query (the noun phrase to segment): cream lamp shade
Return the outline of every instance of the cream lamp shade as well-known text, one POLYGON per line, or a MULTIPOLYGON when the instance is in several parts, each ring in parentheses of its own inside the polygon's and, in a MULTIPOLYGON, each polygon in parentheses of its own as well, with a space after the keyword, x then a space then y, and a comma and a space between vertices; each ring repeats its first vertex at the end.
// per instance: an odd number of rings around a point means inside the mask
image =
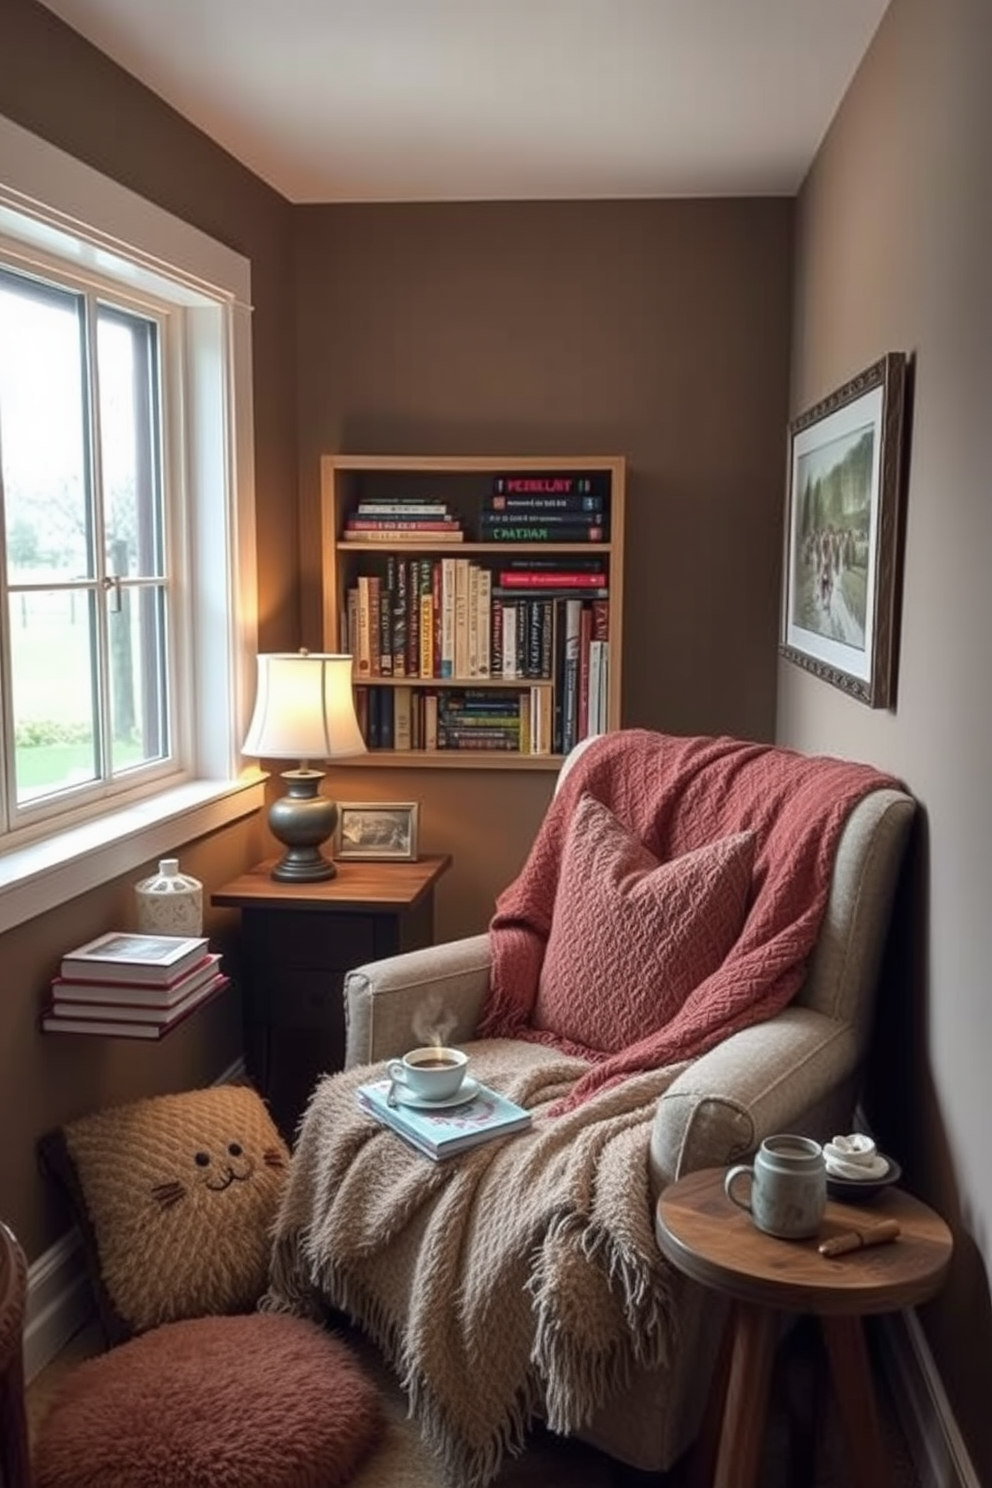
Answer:
POLYGON ((354 710, 351 656, 303 652, 262 654, 257 657, 258 674, 254 712, 243 747, 244 754, 263 759, 298 759, 299 767, 281 772, 288 794, 273 801, 269 809, 269 827, 287 851, 272 870, 272 877, 280 881, 305 882, 334 877, 335 865, 320 849, 333 836, 338 816, 337 804, 319 792, 324 773, 309 762, 344 759, 365 753, 366 747, 354 710))

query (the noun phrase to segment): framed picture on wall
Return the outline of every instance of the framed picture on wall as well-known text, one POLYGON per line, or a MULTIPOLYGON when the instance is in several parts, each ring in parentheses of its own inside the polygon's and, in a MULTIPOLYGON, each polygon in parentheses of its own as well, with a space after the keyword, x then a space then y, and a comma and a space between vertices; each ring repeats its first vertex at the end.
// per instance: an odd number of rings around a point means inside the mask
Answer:
POLYGON ((781 654, 872 708, 890 707, 895 696, 895 654, 904 469, 904 432, 907 366, 905 354, 891 352, 790 423, 783 587, 781 654))
POLYGON ((358 802, 354 803, 339 802, 339 813, 334 856, 340 860, 383 860, 416 861, 418 853, 418 829, 419 803, 358 802))

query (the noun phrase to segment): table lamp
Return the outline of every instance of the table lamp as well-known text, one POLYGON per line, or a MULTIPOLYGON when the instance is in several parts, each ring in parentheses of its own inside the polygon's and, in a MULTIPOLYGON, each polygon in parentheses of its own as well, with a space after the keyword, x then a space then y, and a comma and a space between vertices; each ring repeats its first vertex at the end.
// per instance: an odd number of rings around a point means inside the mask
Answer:
POLYGON ((299 767, 280 772, 287 785, 287 794, 272 801, 268 816, 270 831, 287 850, 272 870, 271 877, 282 882, 311 882, 335 877, 335 864, 320 851, 336 830, 338 815, 337 803, 321 794, 319 787, 325 772, 310 766, 310 760, 337 760, 362 754, 367 749, 354 711, 351 656, 301 652, 261 654, 257 657, 258 674, 255 707, 242 752, 263 759, 296 759, 299 767))

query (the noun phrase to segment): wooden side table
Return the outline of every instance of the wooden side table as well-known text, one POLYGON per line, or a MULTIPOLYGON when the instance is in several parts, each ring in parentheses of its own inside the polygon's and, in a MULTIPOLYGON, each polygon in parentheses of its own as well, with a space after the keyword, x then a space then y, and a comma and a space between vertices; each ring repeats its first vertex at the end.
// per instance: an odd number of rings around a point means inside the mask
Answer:
POLYGON ((683 1274, 733 1299, 718 1380, 710 1398, 721 1419, 707 1416, 697 1451, 697 1480, 713 1484, 713 1488, 755 1488, 781 1311, 812 1314, 818 1319, 826 1347, 830 1374, 858 1488, 881 1488, 892 1479, 884 1452, 861 1317, 892 1312, 919 1304, 938 1291, 950 1263, 953 1239, 945 1222, 922 1202, 893 1187, 865 1206, 829 1202, 817 1238, 790 1242, 765 1235, 724 1195, 724 1168, 702 1169, 669 1186, 661 1195, 656 1209, 656 1236, 663 1253, 683 1274), (827 1259, 816 1248, 823 1239, 887 1219, 897 1220, 901 1233, 895 1241, 827 1259))
POLYGON ((242 969, 247 1067, 284 1134, 291 1137, 317 1076, 343 1067, 345 1048, 343 981, 346 972, 362 964, 431 944, 434 931, 434 888, 452 860, 448 855, 425 857, 417 862, 339 862, 335 878, 313 883, 284 883, 271 879, 272 858, 211 894, 212 905, 238 908, 242 917, 242 969))

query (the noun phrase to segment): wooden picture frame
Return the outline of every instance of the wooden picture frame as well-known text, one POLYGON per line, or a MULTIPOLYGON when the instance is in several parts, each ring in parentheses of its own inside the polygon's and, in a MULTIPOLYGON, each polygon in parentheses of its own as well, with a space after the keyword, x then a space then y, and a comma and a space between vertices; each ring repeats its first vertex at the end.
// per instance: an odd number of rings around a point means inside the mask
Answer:
POLYGON ((895 693, 896 614, 901 537, 907 361, 903 353, 890 352, 790 423, 780 654, 873 708, 890 707, 895 693))
POLYGON ((339 802, 334 855, 339 860, 418 861, 419 803, 405 802, 339 802))

